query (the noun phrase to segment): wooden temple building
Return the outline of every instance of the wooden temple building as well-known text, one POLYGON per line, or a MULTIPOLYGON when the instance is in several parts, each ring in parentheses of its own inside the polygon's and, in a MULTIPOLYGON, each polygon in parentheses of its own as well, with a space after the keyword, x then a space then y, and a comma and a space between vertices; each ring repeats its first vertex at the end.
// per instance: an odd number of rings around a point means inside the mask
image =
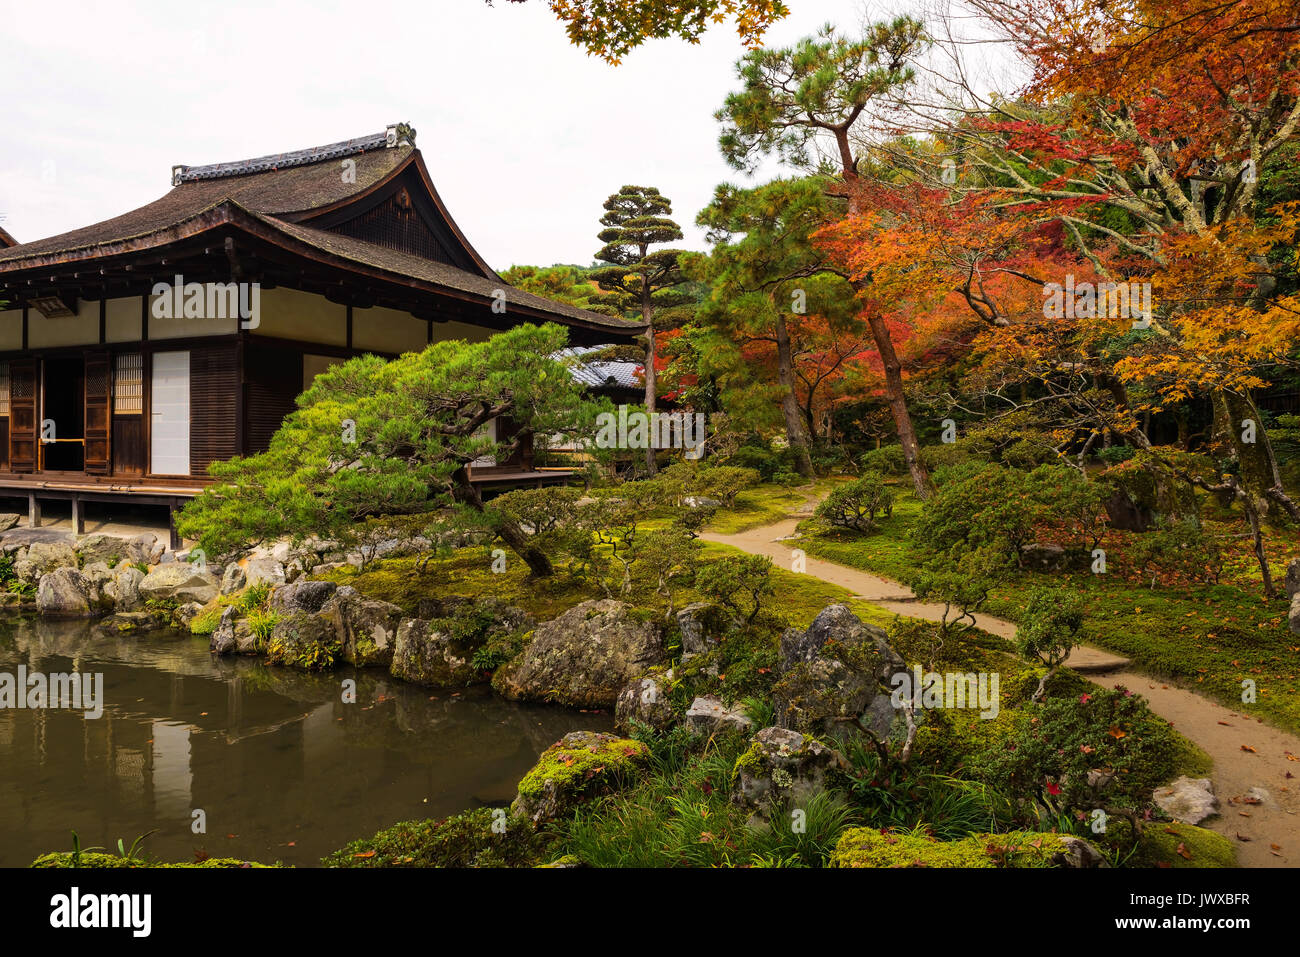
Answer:
MULTIPOLYGON (((263 450, 310 380, 329 365, 366 352, 391 357, 449 338, 479 340, 518 323, 552 321, 567 326, 574 347, 626 343, 642 332, 642 325, 560 304, 508 286, 486 263, 456 225, 435 188, 409 127, 396 124, 381 133, 311 149, 244 161, 172 170, 172 189, 159 200, 116 218, 36 242, 15 243, 6 232, 0 240, 0 497, 26 496, 33 526, 38 524, 41 499, 70 500, 75 530, 81 532, 84 501, 178 506, 207 484, 210 462, 263 450)), ((475 464, 472 478, 483 483, 516 484, 542 479, 525 449, 513 461, 475 464)))

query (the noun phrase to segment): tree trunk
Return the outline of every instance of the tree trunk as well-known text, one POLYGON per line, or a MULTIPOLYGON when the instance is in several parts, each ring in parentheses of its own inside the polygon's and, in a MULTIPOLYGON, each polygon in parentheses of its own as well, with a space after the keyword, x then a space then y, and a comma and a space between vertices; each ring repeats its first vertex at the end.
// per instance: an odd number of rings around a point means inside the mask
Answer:
MULTIPOLYGON (((883 316, 870 307, 867 312, 867 322, 885 371, 885 388, 886 396, 903 452, 918 498, 926 501, 933 495, 934 487, 927 469, 921 459, 919 447, 907 405, 901 377, 901 363, 898 358, 883 316)), ((841 173, 849 189, 849 214, 855 216, 860 210, 852 188, 858 176, 846 126, 835 131, 842 167, 841 173)), ((853 281, 853 286, 860 296, 867 296, 870 280, 853 281)))
MULTIPOLYGON (((517 523, 502 516, 496 528, 497 533, 504 543, 527 564, 533 578, 550 577, 555 571, 549 558, 530 538, 517 523)), ((468 466, 463 466, 453 474, 454 498, 479 512, 484 512, 483 503, 477 489, 469 479, 468 466)))
MULTIPOLYGON (((651 425, 651 438, 659 432, 653 426, 653 416, 656 410, 656 402, 657 378, 655 366, 656 354, 656 341, 653 323, 653 307, 650 300, 650 291, 647 285, 643 284, 642 303, 642 318, 647 324, 644 379, 645 385, 645 409, 651 425)), ((649 475, 653 476, 657 473, 656 450, 652 439, 646 447, 646 466, 649 475)))
POLYGON ((778 313, 775 320, 775 329, 778 358, 778 377, 782 393, 781 402, 788 442, 796 457, 796 466, 800 475, 810 480, 814 477, 807 439, 795 393, 792 351, 788 330, 784 318, 778 313))
POLYGON ((872 309, 868 314, 868 324, 884 367, 887 400, 895 425, 906 464, 913 481, 918 499, 927 500, 933 495, 934 487, 927 469, 923 462, 905 397, 901 374, 901 363, 898 358, 883 317, 872 309))

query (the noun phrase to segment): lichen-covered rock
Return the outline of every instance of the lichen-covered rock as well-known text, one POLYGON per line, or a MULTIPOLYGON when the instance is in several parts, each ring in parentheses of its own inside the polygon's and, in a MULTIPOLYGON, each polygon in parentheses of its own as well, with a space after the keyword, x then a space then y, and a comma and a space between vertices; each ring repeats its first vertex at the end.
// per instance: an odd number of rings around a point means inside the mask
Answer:
POLYGON ((397 606, 387 602, 366 600, 358 596, 339 597, 337 591, 324 610, 329 612, 342 645, 343 660, 360 667, 385 667, 391 665, 403 611, 397 606))
POLYGON ((234 623, 234 638, 236 646, 236 654, 248 656, 265 654, 267 641, 263 639, 253 632, 247 619, 241 618, 234 623))
POLYGON ((1290 631, 1294 634, 1300 635, 1300 591, 1292 596, 1288 614, 1288 619, 1290 631))
POLYGON ((87 617, 94 613, 96 594, 90 581, 75 568, 59 567, 42 575, 37 588, 36 601, 38 610, 45 615, 68 617, 87 617))
POLYGON ((180 628, 188 630, 195 619, 202 613, 204 605, 196 601, 192 601, 183 603, 176 608, 174 614, 174 618, 176 623, 180 628))
POLYGON ((439 630, 435 622, 410 618, 401 620, 397 628, 391 660, 390 671, 393 676, 418 684, 434 687, 462 686, 481 679, 480 671, 472 663, 474 647, 455 639, 450 633, 439 630))
POLYGON ((0 513, 0 532, 7 531, 17 525, 21 518, 20 514, 14 513, 0 513))
POLYGON ((273 588, 268 603, 270 609, 281 614, 288 615, 299 613, 317 614, 338 588, 334 582, 305 580, 286 584, 273 588))
POLYGON ((282 585, 286 582, 283 564, 268 556, 248 559, 244 566, 246 584, 250 586, 264 583, 273 586, 282 585))
POLYGON ((237 619, 238 611, 234 606, 227 606, 223 611, 217 626, 214 630, 210 639, 209 651, 219 655, 226 655, 234 653, 238 647, 235 636, 235 624, 237 619))
POLYGON ((129 611, 138 609, 142 603, 139 587, 146 574, 132 564, 120 563, 113 571, 112 578, 102 586, 101 592, 111 600, 118 611, 129 611))
POLYGON ((754 722, 739 708, 728 708, 716 696, 700 696, 693 700, 685 715, 685 726, 697 734, 706 735, 728 730, 747 732, 753 730, 754 722))
POLYGON ((666 730, 676 723, 678 716, 670 701, 663 681, 655 677, 644 677, 630 682, 619 694, 615 704, 615 727, 621 732, 630 732, 635 722, 660 731, 666 730))
POLYGON ((28 548, 24 559, 33 565, 40 576, 62 567, 78 568, 78 558, 72 546, 64 542, 34 542, 28 548))
POLYGON ((299 613, 276 622, 267 647, 267 660, 271 663, 294 667, 304 670, 325 670, 335 667, 341 657, 341 647, 331 621, 323 616, 299 613))
POLYGON ((102 619, 96 626, 101 633, 109 635, 120 635, 140 631, 147 631, 160 627, 154 616, 144 611, 126 611, 111 614, 102 619))
POLYGON ((1186 776, 1181 776, 1168 785, 1155 789, 1153 797, 1155 804, 1173 819, 1191 825, 1196 825, 1207 818, 1219 813, 1219 802, 1213 792, 1211 781, 1205 778, 1193 779, 1186 776))
POLYGON ((520 782, 517 796, 512 805, 512 813, 538 823, 568 816, 577 804, 609 792, 628 783, 643 770, 648 760, 648 749, 640 742, 602 733, 578 731, 569 733, 542 754, 537 764, 520 782))
POLYGON ((169 562, 158 566, 141 580, 138 587, 139 593, 145 600, 174 600, 182 604, 196 601, 201 606, 217 596, 220 585, 212 575, 189 563, 169 562))
POLYGON ((1067 561, 1066 551, 1062 546, 1049 543, 1032 543, 1022 547, 1021 554, 1022 562, 1025 567, 1038 570, 1053 571, 1062 569, 1067 561))
POLYGON ((243 567, 233 561, 224 569, 220 585, 220 594, 225 595, 233 594, 244 588, 247 583, 247 576, 243 567))
POLYGON ((737 760, 734 770, 731 798, 734 803, 749 808, 766 808, 778 805, 786 801, 801 802, 824 790, 827 774, 836 769, 847 769, 848 763, 838 752, 809 737, 787 729, 771 727, 757 732, 749 749, 737 760))
POLYGON ((96 562, 102 562, 109 567, 116 566, 123 558, 133 558, 139 549, 132 549, 131 539, 100 533, 94 533, 81 538, 76 545, 76 552, 80 557, 83 567, 96 562))
POLYGON ((821 736, 845 734, 843 719, 864 714, 864 722, 882 737, 898 733, 906 720, 892 706, 888 690, 891 675, 907 669, 904 661, 889 645, 887 634, 881 629, 864 623, 845 606, 836 604, 823 609, 805 633, 791 628, 781 637, 780 676, 773 693, 777 726, 821 736))
POLYGON ((938 841, 919 833, 883 833, 877 828, 864 827, 845 830, 830 857, 830 867, 865 868, 919 867, 944 868, 1065 868, 1105 866, 1103 857, 1091 844, 1078 838, 1050 832, 1015 832, 999 834, 975 834, 957 841, 938 841))
POLYGON ((675 614, 681 636, 682 658, 686 660, 695 655, 705 653, 714 647, 725 630, 726 623, 724 613, 718 606, 700 602, 687 605, 675 614))
POLYGON ((1286 573, 1284 583, 1286 594, 1293 597, 1300 593, 1300 558, 1291 560, 1286 573))
POLYGON ((538 625, 532 640, 522 653, 496 671, 492 685, 504 698, 547 701, 588 708, 611 708, 619 693, 629 682, 663 660, 664 653, 661 634, 656 624, 638 619, 630 606, 614 600, 597 600, 576 605, 555 620, 538 625))

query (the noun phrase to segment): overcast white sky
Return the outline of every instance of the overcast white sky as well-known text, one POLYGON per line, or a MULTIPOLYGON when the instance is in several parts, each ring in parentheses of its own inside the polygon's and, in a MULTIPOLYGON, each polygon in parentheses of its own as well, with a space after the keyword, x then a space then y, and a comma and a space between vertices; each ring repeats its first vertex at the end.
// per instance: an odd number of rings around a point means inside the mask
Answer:
MULTIPOLYGON (((687 247, 704 248, 693 218, 720 181, 743 181, 721 160, 713 114, 733 87, 734 61, 744 52, 730 25, 713 29, 697 47, 676 39, 652 41, 614 68, 572 46, 542 0, 489 7, 481 0, 312 0, 238 0, 180 5, 142 0, 84 2, 0 0, 6 92, 0 102, 0 223, 22 243, 96 222, 148 203, 167 191, 173 164, 201 165, 308 147, 380 131, 390 122, 408 121, 446 204, 471 241, 493 266, 592 261, 602 201, 624 183, 657 186, 674 201, 674 215, 687 231, 687 247)), ((828 21, 852 28, 883 6, 866 0, 789 0, 793 13, 770 33, 768 44, 788 44, 828 21)))

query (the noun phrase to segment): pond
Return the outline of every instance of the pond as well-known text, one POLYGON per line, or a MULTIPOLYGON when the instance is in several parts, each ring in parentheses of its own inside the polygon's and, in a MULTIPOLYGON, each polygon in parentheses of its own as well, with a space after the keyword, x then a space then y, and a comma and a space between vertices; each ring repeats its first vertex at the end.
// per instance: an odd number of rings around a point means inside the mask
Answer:
POLYGON ((15 681, 20 673, 102 675, 102 715, 95 719, 72 707, 19 708, 0 697, 0 866, 26 866, 42 852, 71 850, 73 830, 82 845, 114 849, 156 829, 143 845, 145 853, 165 861, 193 860, 204 855, 315 867, 326 853, 398 821, 440 817, 478 806, 504 806, 540 752, 571 730, 610 730, 610 715, 502 701, 485 688, 427 689, 407 684, 373 669, 306 674, 248 659, 214 658, 205 640, 170 630, 138 636, 104 634, 87 621, 0 619, 0 681, 15 681), (356 680, 356 703, 344 703, 344 681, 356 680), (206 833, 194 833, 193 826, 205 818, 206 833))

